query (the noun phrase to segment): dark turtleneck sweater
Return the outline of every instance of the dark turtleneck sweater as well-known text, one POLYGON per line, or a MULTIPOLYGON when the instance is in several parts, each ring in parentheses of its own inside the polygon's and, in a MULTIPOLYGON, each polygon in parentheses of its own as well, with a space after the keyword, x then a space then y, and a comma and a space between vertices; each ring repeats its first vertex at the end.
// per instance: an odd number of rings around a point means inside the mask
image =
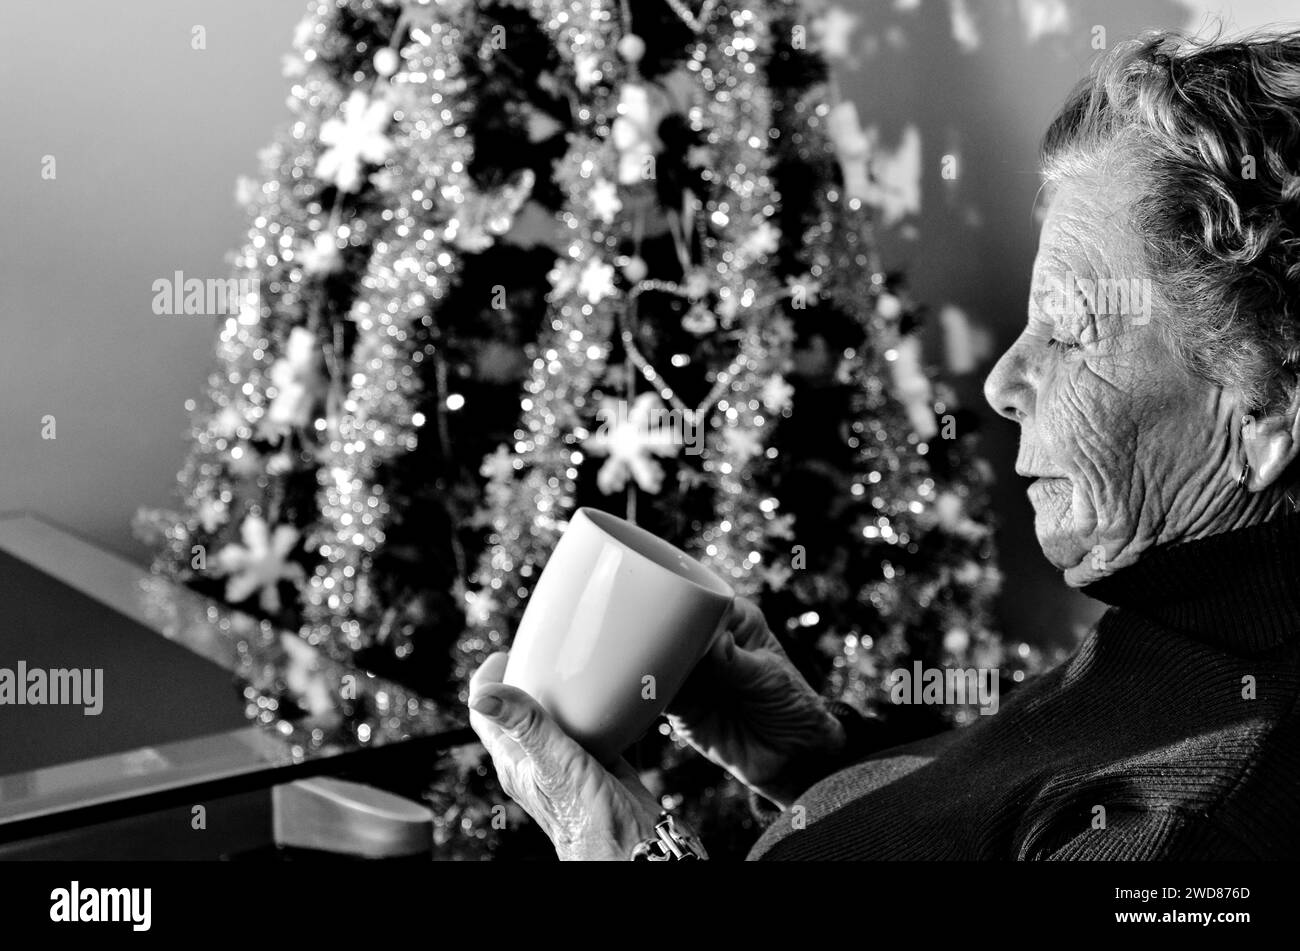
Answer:
POLYGON ((854 750, 852 764, 814 785, 797 801, 806 812, 784 812, 769 826, 749 856, 764 859, 1265 859, 1296 857, 1300 844, 1300 515, 1147 552, 1139 560, 1082 590, 1111 607, 1067 662, 1009 693, 996 713, 963 728, 890 749, 854 750))

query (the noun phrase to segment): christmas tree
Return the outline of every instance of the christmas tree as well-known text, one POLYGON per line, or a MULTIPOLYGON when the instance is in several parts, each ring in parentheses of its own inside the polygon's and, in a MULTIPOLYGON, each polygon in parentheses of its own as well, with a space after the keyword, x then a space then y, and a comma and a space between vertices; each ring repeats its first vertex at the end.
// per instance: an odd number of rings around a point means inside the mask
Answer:
MULTIPOLYGON (((915 331, 922 315, 878 251, 873 210, 884 199, 853 104, 841 101, 818 46, 837 21, 820 5, 793 2, 500 0, 496 3, 321 0, 302 23, 287 63, 294 120, 263 157, 261 179, 240 186, 251 224, 234 273, 258 289, 220 331, 217 369, 194 419, 179 512, 142 512, 141 531, 158 545, 156 569, 450 705, 463 702, 468 675, 489 651, 506 648, 535 581, 574 508, 588 504, 621 514, 695 553, 761 606, 798 665, 825 692, 928 732, 970 712, 890 707, 886 676, 903 665, 1020 668, 1034 659, 1023 645, 1009 654, 992 631, 988 607, 997 588, 985 489, 989 473, 974 453, 972 422, 924 372, 915 331)), ((757 830, 738 788, 666 731, 630 753, 652 786, 684 807, 716 853, 738 853, 757 830)), ((451 755, 430 791, 448 850, 473 856, 499 843, 503 816, 518 825, 478 748, 451 755)))

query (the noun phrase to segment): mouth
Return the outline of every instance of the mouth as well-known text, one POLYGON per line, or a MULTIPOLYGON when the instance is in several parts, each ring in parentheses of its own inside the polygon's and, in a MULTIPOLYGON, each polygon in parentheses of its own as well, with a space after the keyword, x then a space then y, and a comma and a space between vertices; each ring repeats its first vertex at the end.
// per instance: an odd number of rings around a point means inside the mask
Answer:
POLYGON ((1018 476, 1031 482, 1043 482, 1061 480, 1068 478, 1063 475, 1028 471, 1017 467, 1015 471, 1018 476))
POLYGON ((1030 482, 1026 490, 1029 495, 1057 492, 1069 484, 1068 478, 1056 476, 1029 476, 1030 482))

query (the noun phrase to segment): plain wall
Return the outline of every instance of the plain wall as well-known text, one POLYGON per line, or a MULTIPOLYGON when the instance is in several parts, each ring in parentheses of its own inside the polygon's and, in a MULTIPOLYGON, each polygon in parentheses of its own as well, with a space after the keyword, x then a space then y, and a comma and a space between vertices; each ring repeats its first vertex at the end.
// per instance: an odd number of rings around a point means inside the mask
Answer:
MULTIPOLYGON (((84 0, 6 0, 0 35, 0 510, 31 509, 142 562, 149 554, 131 537, 130 522, 139 505, 169 505, 186 448, 184 400, 199 396, 211 368, 217 318, 157 317, 151 310, 153 281, 179 270, 188 276, 225 277, 227 254, 243 241, 244 223, 232 196, 237 175, 257 172, 256 153, 288 117, 280 62, 306 4, 301 0, 133 0, 112 5, 84 0), (41 419, 48 414, 57 419, 57 440, 41 440, 41 419), (41 180, 42 160, 49 154, 57 161, 57 179, 41 180), (191 49, 193 26, 206 28, 206 50, 191 49)), ((843 87, 888 147, 910 122, 921 132, 921 206, 915 238, 889 234, 887 256, 908 269, 915 295, 936 307, 955 303, 992 332, 997 355, 1022 324, 1037 230, 1032 217, 1037 139, 1074 81, 1088 69, 1093 25, 1105 25, 1110 44, 1143 27, 1196 27, 1207 10, 1225 15, 1229 27, 1246 28, 1300 14, 1296 0, 1187 5, 1166 0, 1117 0, 1065 4, 1069 25, 1029 41, 1026 16, 1057 9, 1049 0, 966 0, 966 29, 956 31, 950 0, 842 0, 840 7, 862 18, 854 35, 859 63, 841 72, 843 87), (943 154, 960 157, 956 182, 940 176, 943 154)), ((985 409, 985 449, 998 474, 999 541, 1008 594, 1000 605, 1007 636, 1036 641, 1065 638, 1096 615, 1096 606, 1066 588, 1038 551, 1022 483, 1013 473, 1015 427, 988 412, 978 391, 989 362, 958 382, 966 403, 985 409)))

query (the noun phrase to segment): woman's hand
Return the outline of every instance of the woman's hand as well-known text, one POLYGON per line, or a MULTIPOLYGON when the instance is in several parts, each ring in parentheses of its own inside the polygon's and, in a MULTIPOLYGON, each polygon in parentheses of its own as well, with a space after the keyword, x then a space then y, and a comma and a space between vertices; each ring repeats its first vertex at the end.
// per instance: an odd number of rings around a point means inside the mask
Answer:
POLYGON ((781 807, 787 809, 804 790, 826 774, 828 765, 845 744, 844 728, 793 665, 770 630, 757 605, 746 599, 736 598, 726 631, 719 637, 667 710, 674 729, 707 757, 729 771, 748 786, 781 807))
POLYGON ((470 723, 492 757, 502 788, 537 822, 553 843, 561 860, 628 860, 636 843, 653 836, 660 808, 626 761, 620 760, 611 773, 564 732, 533 698, 523 691, 502 683, 508 654, 498 653, 491 655, 470 679, 470 723))

